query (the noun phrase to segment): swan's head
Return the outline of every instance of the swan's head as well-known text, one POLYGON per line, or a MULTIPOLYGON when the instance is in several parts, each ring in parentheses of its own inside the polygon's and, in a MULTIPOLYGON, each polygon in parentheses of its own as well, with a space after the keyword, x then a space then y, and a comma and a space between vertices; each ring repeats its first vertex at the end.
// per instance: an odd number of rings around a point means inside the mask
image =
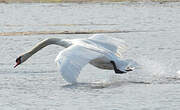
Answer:
POLYGON ((24 54, 20 56, 16 59, 16 66, 15 64, 14 68, 26 61, 30 56, 27 52, 26 54, 24 54))

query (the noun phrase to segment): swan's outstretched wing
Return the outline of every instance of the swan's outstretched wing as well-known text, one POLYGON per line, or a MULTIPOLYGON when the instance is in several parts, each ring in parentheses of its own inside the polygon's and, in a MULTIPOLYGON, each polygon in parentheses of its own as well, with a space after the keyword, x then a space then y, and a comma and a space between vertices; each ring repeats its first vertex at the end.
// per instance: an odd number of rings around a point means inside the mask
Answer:
POLYGON ((56 61, 57 64, 59 68, 59 70, 65 80, 71 83, 75 83, 78 76, 82 68, 92 60, 103 56, 103 54, 99 52, 94 50, 94 49, 87 48, 83 46, 77 45, 73 45, 69 47, 60 52, 55 61, 56 61))
POLYGON ((100 48, 104 48, 109 50, 119 56, 121 56, 121 53, 126 49, 127 45, 122 39, 115 38, 110 36, 100 35, 102 34, 97 34, 95 35, 92 36, 87 39, 91 41, 95 43, 92 45, 95 45, 99 47, 100 48))

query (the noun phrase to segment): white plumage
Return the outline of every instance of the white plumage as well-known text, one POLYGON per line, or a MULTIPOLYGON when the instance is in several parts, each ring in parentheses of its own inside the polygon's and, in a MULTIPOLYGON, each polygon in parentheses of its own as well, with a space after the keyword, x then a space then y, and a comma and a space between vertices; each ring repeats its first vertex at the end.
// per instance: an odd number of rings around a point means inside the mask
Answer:
POLYGON ((109 62, 112 60, 115 62, 118 68, 125 71, 127 64, 126 62, 120 60, 120 56, 123 50, 124 51, 126 47, 126 46, 124 41, 120 39, 110 37, 106 37, 103 35, 95 35, 86 39, 75 39, 71 41, 72 45, 60 52, 55 61, 56 61, 57 64, 59 68, 59 70, 65 80, 71 83, 75 83, 78 76, 81 70, 85 65, 89 63, 99 68, 104 69, 108 69, 112 70, 113 68, 112 64, 109 62))
POLYGON ((120 60, 121 54, 125 49, 126 45, 124 41, 118 38, 114 38, 109 36, 99 35, 92 35, 94 36, 84 39, 74 39, 70 40, 70 39, 49 38, 44 40, 40 42, 36 45, 29 51, 17 58, 16 61, 17 64, 13 67, 15 67, 24 62, 34 54, 40 50, 48 45, 53 44, 59 45, 64 47, 67 49, 62 50, 59 54, 55 60, 59 68, 59 70, 65 80, 71 83, 75 83, 79 74, 81 70, 85 65, 89 63, 99 68, 103 69, 107 69, 111 70, 115 68, 114 67, 110 61, 113 61, 116 65, 117 69, 126 72, 127 67, 129 63, 125 61, 120 60))

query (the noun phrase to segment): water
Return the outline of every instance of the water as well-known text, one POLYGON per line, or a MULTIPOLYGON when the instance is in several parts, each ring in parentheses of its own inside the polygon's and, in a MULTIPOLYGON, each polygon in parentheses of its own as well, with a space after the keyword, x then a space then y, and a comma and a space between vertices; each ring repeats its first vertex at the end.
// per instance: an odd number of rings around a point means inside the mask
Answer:
POLYGON ((74 31, 79 30, 93 30, 97 29, 114 30, 124 30, 147 31, 145 32, 115 33, 109 35, 120 38, 126 41, 129 46, 128 50, 124 53, 124 58, 130 58, 138 62, 141 65, 135 71, 122 75, 115 75, 113 71, 101 70, 89 65, 82 69, 77 85, 70 85, 62 79, 61 75, 57 71, 56 65, 54 62, 56 55, 64 48, 57 46, 49 46, 39 52, 22 65, 15 69, 13 67, 16 58, 22 53, 28 50, 38 42, 45 38, 51 37, 68 38, 86 38, 92 35, 44 35, 22 36, 0 36, 0 109, 7 110, 55 110, 59 109, 68 110, 70 109, 79 110, 83 109, 88 110, 95 110, 99 109, 106 110, 176 110, 180 109, 180 73, 180 37, 180 2, 159 4, 160 3, 143 2, 135 3, 124 2, 120 3, 88 3, 78 4, 74 3, 60 4, 0 4, 0 32, 40 31, 59 30, 70 30, 74 31))

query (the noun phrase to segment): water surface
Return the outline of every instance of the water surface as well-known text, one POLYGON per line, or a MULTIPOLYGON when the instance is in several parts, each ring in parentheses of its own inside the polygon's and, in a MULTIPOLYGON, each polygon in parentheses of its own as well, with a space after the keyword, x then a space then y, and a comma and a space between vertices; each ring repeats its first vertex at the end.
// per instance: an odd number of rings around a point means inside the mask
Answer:
POLYGON ((22 65, 15 69, 13 67, 16 58, 22 53, 29 50, 32 47, 38 42, 48 37, 69 38, 86 38, 92 35, 45 35, 23 36, 0 36, 0 109, 6 110, 35 110, 33 109, 41 110, 58 109, 67 110, 71 109, 78 110, 82 109, 89 110, 95 110, 99 109, 106 110, 170 110, 178 110, 180 107, 180 75, 176 73, 180 68, 180 11, 180 3, 165 3, 163 4, 147 2, 149 3, 142 2, 136 3, 123 2, 121 3, 88 3, 78 4, 74 3, 58 4, 0 4, 0 32, 44 31, 55 30, 95 30, 99 29, 112 30, 134 30, 141 31, 145 30, 147 32, 114 33, 107 35, 119 38, 125 40, 129 46, 127 50, 124 54, 124 59, 129 58, 133 59, 139 63, 141 67, 132 72, 122 75, 115 75, 113 71, 101 70, 89 65, 88 65, 82 70, 78 80, 79 83, 75 85, 70 85, 62 79, 61 75, 57 71, 56 65, 54 62, 55 56, 64 48, 54 45, 47 47, 36 54, 22 65))

